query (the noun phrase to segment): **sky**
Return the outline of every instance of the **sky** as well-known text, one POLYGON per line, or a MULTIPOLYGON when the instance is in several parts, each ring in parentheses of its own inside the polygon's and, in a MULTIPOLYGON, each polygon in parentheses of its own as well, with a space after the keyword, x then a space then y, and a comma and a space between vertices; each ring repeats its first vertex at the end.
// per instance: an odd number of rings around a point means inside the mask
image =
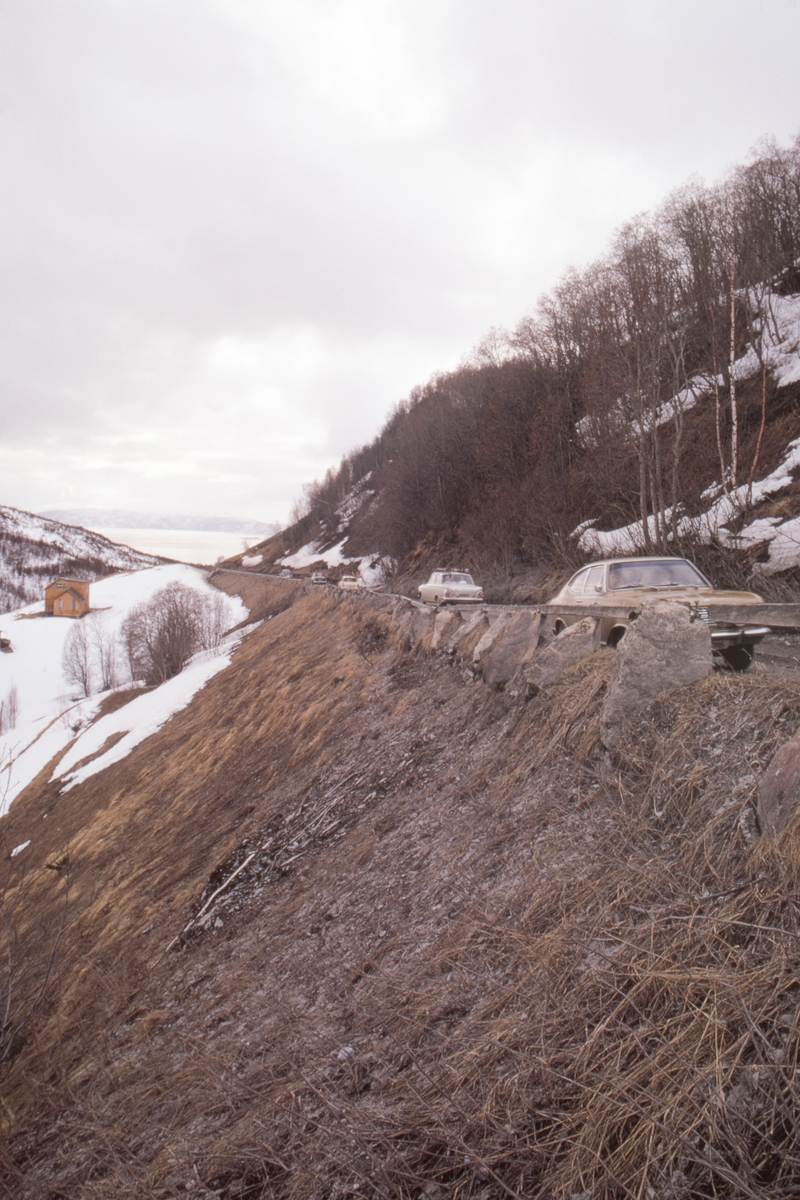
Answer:
POLYGON ((692 175, 717 182, 767 135, 786 146, 800 133, 796 61, 800 37, 800 0, 351 0, 4 0, 0 14, 0 464, 0 503, 33 510, 85 506, 240 517, 285 523, 305 484, 376 435, 393 406, 435 373, 455 368, 492 327, 513 327, 568 270, 599 257, 622 222, 657 205, 692 175))

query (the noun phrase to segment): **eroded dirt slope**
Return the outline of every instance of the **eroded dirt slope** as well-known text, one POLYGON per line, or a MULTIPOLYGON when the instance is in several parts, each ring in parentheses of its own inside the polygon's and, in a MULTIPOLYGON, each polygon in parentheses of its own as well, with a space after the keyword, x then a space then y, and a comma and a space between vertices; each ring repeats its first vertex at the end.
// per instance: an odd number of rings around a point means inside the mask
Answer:
POLYGON ((477 684, 444 659, 409 650, 401 619, 360 599, 300 590, 261 580, 260 626, 192 704, 127 759, 62 796, 43 776, 14 805, 3 829, 7 846, 32 838, 3 908, 17 922, 20 947, 31 930, 46 949, 68 893, 67 920, 48 992, 3 1078, 3 1185, 9 1197, 222 1197, 777 1196, 800 1184, 796 1096, 798 967, 796 825, 777 846, 759 839, 752 806, 758 773, 800 723, 800 687, 792 675, 719 673, 655 706, 610 758, 598 743, 599 713, 612 657, 602 651, 530 701, 477 684), (207 908, 213 893, 248 859, 233 883, 207 908))

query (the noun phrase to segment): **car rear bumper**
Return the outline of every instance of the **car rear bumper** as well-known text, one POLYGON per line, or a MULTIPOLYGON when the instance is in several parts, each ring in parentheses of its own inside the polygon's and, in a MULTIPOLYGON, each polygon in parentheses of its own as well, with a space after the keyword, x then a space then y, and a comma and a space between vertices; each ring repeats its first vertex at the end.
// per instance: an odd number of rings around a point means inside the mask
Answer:
POLYGON ((712 647, 718 649, 740 645, 756 645, 766 636, 771 633, 771 628, 766 626, 754 626, 737 629, 711 629, 712 647))

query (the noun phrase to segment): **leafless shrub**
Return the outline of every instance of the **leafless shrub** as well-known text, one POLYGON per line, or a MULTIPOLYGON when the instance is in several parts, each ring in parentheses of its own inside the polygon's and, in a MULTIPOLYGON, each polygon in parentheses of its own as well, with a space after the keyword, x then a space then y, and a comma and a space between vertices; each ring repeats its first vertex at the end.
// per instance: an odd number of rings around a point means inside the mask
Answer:
POLYGON ((219 644, 225 625, 224 601, 218 596, 207 596, 179 582, 173 582, 155 593, 151 600, 135 607, 123 622, 120 636, 132 679, 142 679, 149 685, 159 684, 179 674, 192 656, 200 650, 212 648, 219 644))
POLYGON ((18 692, 16 686, 12 686, 8 694, 4 700, 0 701, 0 735, 15 728, 18 715, 18 692))
POLYGON ((789 570, 771 575, 760 572, 754 572, 749 585, 768 602, 777 603, 797 603, 800 598, 800 568, 794 568, 789 570))
POLYGON ((229 625, 227 605, 221 595, 216 594, 202 597, 203 602, 200 608, 200 614, 203 626, 202 637, 202 646, 206 649, 212 649, 218 647, 229 625))

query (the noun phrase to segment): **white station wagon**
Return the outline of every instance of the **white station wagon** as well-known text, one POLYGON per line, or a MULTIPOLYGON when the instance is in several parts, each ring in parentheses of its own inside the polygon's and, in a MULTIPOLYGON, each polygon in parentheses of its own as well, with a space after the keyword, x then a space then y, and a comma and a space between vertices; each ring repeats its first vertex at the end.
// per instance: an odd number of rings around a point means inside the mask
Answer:
POLYGON ((474 583, 473 577, 465 572, 438 570, 432 573, 428 581, 419 587, 419 597, 425 603, 433 604, 482 602, 484 597, 482 588, 474 583))

